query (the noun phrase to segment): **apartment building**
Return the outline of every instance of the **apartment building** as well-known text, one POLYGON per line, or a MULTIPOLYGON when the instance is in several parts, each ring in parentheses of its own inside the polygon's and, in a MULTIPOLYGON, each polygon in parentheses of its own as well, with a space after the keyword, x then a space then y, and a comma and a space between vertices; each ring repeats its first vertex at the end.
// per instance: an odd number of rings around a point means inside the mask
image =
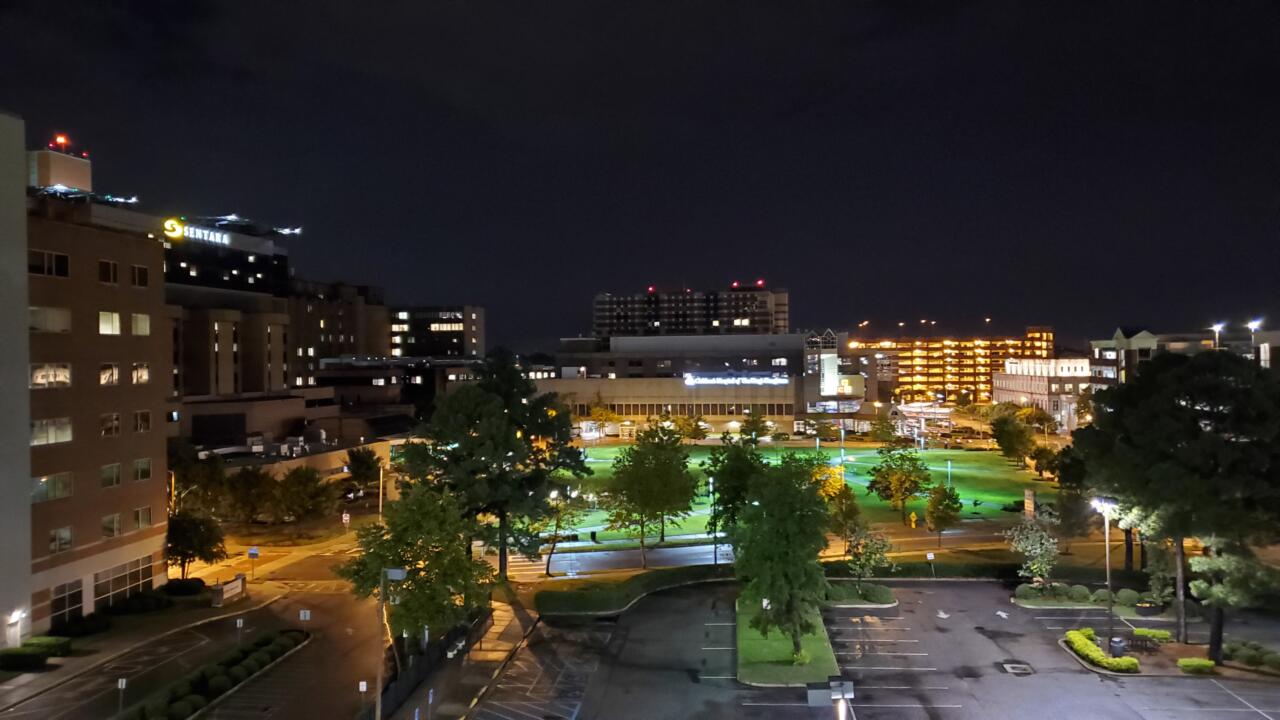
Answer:
POLYGON ((1080 394, 1091 387, 1091 371, 1089 358, 1019 358, 1006 360, 1002 371, 993 375, 993 402, 1039 407, 1051 415, 1058 424, 1059 432, 1069 432, 1079 425, 1076 409, 1080 394))
POLYGON ((732 334, 785 334, 790 332, 789 293, 786 289, 768 287, 762 278, 751 282, 733 281, 728 288, 712 291, 697 291, 686 288, 670 290, 649 286, 645 292, 632 294, 598 293, 593 300, 593 333, 595 337, 605 339, 616 336, 732 334))

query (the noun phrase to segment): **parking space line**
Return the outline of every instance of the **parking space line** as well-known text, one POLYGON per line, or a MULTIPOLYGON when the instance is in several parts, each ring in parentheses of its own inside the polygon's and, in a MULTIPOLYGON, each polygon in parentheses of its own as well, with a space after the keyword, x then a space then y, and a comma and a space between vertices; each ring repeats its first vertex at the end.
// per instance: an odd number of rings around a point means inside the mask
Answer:
POLYGON ((902 657, 923 656, 928 656, 928 653, 920 652, 914 653, 910 652, 835 652, 834 655, 847 655, 870 656, 898 656, 902 657))
POLYGON ((731 651, 736 649, 733 647, 703 647, 702 650, 707 651, 731 651))
POLYGON ((710 622, 708 623, 704 623, 705 626, 736 626, 736 622, 710 622))
POLYGON ((1275 720, 1271 716, 1259 709, 1215 679, 1212 682, 1224 691, 1243 704, 1257 712, 1260 715, 1268 720, 1275 720))
POLYGON ((927 690, 946 691, 950 688, 946 686, 882 686, 868 685, 858 685, 857 688, 864 690, 876 689, 883 690, 927 690))
POLYGON ((918 643, 921 641, 916 639, 880 638, 832 638, 830 642, 855 642, 878 643, 918 643))
POLYGON ((957 704, 878 704, 853 702, 845 701, 851 707, 876 708, 916 708, 959 709, 964 706, 957 704))
POLYGON ((840 665, 840 669, 856 670, 879 671, 912 671, 916 672, 937 671, 936 667, 912 667, 890 666, 868 666, 840 665))

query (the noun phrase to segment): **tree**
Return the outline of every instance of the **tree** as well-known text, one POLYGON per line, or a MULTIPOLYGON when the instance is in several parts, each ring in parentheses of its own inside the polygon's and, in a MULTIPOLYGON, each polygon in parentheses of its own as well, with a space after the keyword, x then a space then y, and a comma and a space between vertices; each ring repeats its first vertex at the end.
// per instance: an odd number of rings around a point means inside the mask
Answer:
POLYGON ((565 484, 552 490, 550 494, 550 511, 548 520, 543 523, 551 530, 546 539, 547 548, 544 573, 548 577, 552 577, 551 568, 552 558, 557 547, 562 538, 561 533, 562 528, 573 528, 581 521, 587 510, 578 498, 578 492, 565 484))
POLYGON ((942 548, 942 540, 943 532, 959 523, 963 506, 957 492, 952 488, 940 484, 933 487, 929 492, 925 515, 929 531, 938 533, 938 546, 942 548))
POLYGON ((850 553, 854 537, 861 525, 861 512, 855 496, 848 484, 842 484, 838 492, 827 501, 828 513, 827 529, 842 540, 845 555, 850 553))
POLYGON ((818 439, 825 442, 838 440, 840 436, 839 430, 835 424, 829 421, 821 420, 814 425, 814 433, 818 439))
POLYGON ((228 509, 231 515, 240 521, 246 523, 252 522, 265 510, 271 508, 274 502, 274 480, 271 475, 258 466, 246 466, 227 478, 228 509))
POLYGON ((1077 395, 1075 410, 1078 425, 1085 425, 1092 421, 1094 411, 1093 398, 1093 391, 1091 387, 1086 387, 1077 395))
POLYGON ((638 433, 636 443, 622 450, 613 463, 614 479, 609 501, 609 526, 614 529, 638 531, 641 548, 642 567, 647 567, 646 536, 649 528, 656 525, 662 534, 660 540, 665 539, 665 528, 668 522, 687 516, 691 509, 697 486, 697 477, 688 469, 688 451, 682 444, 679 432, 659 422, 638 433))
MULTIPOLYGON (((1091 507, 1086 484, 1086 468, 1084 460, 1072 446, 1068 446, 1058 453, 1055 462, 1059 488, 1059 494, 1052 508, 1052 512, 1058 537, 1062 540, 1087 535, 1096 514, 1091 507)), ((1063 549, 1064 554, 1070 550, 1065 545, 1063 549)))
POLYGON ((1280 385, 1274 376, 1245 359, 1228 352, 1205 352, 1190 356, 1171 353, 1160 354, 1140 366, 1128 382, 1095 394, 1093 423, 1073 432, 1074 445, 1087 462, 1091 484, 1100 492, 1117 498, 1124 506, 1143 509, 1149 516, 1153 535, 1170 539, 1173 548, 1178 640, 1186 639, 1184 538, 1215 535, 1237 547, 1270 535, 1280 517, 1280 444, 1280 385))
POLYGON ((1020 409, 1014 416, 1017 420, 1046 434, 1055 431, 1057 426, 1057 421, 1049 413, 1039 406, 1032 405, 1020 409))
POLYGON ((756 445, 736 441, 726 433, 720 446, 712 448, 708 459, 702 463, 703 470, 714 487, 711 514, 708 524, 709 532, 732 531, 737 524, 740 511, 747 502, 750 487, 755 478, 762 474, 767 466, 756 445))
POLYGON ((1211 610, 1211 622, 1209 658, 1219 665, 1222 661, 1224 616, 1227 610, 1256 605, 1263 598, 1280 588, 1280 572, 1260 562, 1249 546, 1225 538, 1212 537, 1202 539, 1207 554, 1190 558, 1191 569, 1200 575, 1190 583, 1192 594, 1211 610))
POLYGON ((889 443, 894 441, 896 437, 896 429, 895 424, 892 419, 885 415, 878 415, 870 422, 870 439, 875 442, 882 443, 889 443))
POLYGON ((1043 445, 1037 445, 1029 454, 1034 465, 1034 469, 1038 476, 1043 478, 1046 473, 1052 473, 1056 470, 1057 460, 1057 454, 1053 449, 1043 445))
POLYGON ((341 500, 340 488, 335 484, 323 481, 315 468, 299 466, 291 469, 275 484, 275 493, 273 509, 277 521, 286 521, 290 518, 299 521, 320 517, 335 512, 341 500))
POLYGON ((992 434, 1003 456, 1009 459, 1025 464, 1025 459, 1035 446, 1031 429, 1011 415, 1000 415, 991 422, 992 434))
POLYGON ((1003 533, 1010 545, 1012 550, 1024 556, 1024 561, 1019 571, 1019 575, 1029 579, 1038 584, 1047 584, 1059 556, 1057 541, 1048 531, 1042 522, 1031 518, 1024 518, 1021 522, 1003 533))
POLYGON ((406 632, 419 638, 424 627, 434 629, 440 637, 468 619, 471 612, 488 600, 488 590, 493 578, 493 570, 487 563, 471 556, 470 543, 476 531, 475 523, 460 498, 448 490, 419 484, 408 488, 401 498, 386 504, 383 524, 368 525, 357 530, 357 541, 363 551, 338 569, 338 574, 352 583, 354 593, 360 597, 371 597, 379 591, 383 568, 404 568, 407 577, 389 588, 389 592, 397 601, 388 605, 390 632, 396 634, 406 632))
POLYGON ((739 427, 739 436, 742 442, 758 445, 761 440, 770 435, 772 431, 763 416, 749 412, 744 415, 739 427))
POLYGON ((531 559, 537 558, 541 540, 535 528, 538 521, 549 513, 550 478, 556 474, 589 475, 580 449, 572 447, 571 414, 553 393, 536 394, 536 385, 526 378, 509 353, 494 353, 476 370, 478 381, 463 384, 440 401, 424 433, 431 442, 407 443, 402 451, 403 467, 412 482, 447 488, 456 494, 472 517, 492 517, 497 525, 487 524, 483 529, 488 540, 498 548, 499 577, 505 580, 510 547, 531 559))
POLYGON ((888 537, 882 533, 872 531, 864 522, 856 528, 847 545, 847 551, 849 555, 848 568, 860 593, 862 589, 862 583, 866 578, 874 576, 878 568, 887 567, 891 573, 895 566, 888 554, 892 546, 888 537))
POLYGON ((684 439, 693 442, 707 438, 706 424, 702 415, 695 415, 693 416, 680 416, 675 418, 674 422, 676 429, 684 439))
POLYGON ((791 638, 794 658, 801 661, 801 638, 817 630, 816 625, 810 620, 822 603, 828 588, 818 556, 827 544, 824 528, 827 511, 802 463, 784 463, 765 470, 750 487, 751 502, 743 508, 740 524, 734 529, 735 571, 744 588, 744 596, 755 602, 762 602, 763 608, 751 621, 751 626, 765 636, 774 629, 791 638))
POLYGON ((346 465, 351 481, 364 491, 373 490, 379 482, 383 471, 383 464, 381 458, 372 448, 362 447, 349 449, 346 455, 346 465))
POLYGON ((1172 552, 1162 543, 1152 545, 1146 567, 1146 572, 1148 576, 1149 591, 1153 599, 1162 605, 1168 604, 1172 600, 1175 593, 1174 584, 1176 575, 1174 566, 1172 552))
POLYGON ((604 438, 607 425, 618 423, 620 419, 619 415, 611 410, 608 405, 598 402, 590 407, 588 418, 596 433, 597 440, 604 438))
POLYGON ((930 477, 927 469, 916 452, 911 448, 888 446, 883 446, 876 451, 880 459, 878 464, 870 470, 871 479, 867 486, 867 492, 875 494, 883 500, 889 502, 892 508, 900 511, 903 524, 907 524, 907 504, 927 492, 930 486, 930 477))
POLYGON ((168 445, 169 466, 174 475, 174 497, 171 512, 189 511, 200 512, 218 517, 225 517, 231 514, 229 503, 227 481, 223 459, 216 453, 209 453, 202 459, 194 446, 182 438, 170 438, 168 445))
POLYGON ((181 578, 186 579, 189 567, 192 562, 199 561, 210 564, 226 559, 227 555, 224 543, 224 537, 220 524, 215 520, 188 510, 184 510, 170 515, 168 519, 165 554, 169 566, 179 568, 181 578))

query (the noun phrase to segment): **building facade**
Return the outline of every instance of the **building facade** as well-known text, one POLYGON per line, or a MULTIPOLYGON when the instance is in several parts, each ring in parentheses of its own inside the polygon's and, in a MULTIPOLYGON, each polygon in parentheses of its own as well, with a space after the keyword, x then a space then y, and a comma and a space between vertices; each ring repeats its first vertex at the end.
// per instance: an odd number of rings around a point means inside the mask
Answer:
POLYGON ((483 358, 486 352, 485 337, 485 312, 482 307, 471 305, 446 306, 392 307, 390 326, 390 354, 394 357, 449 358, 483 358))
POLYGON ((348 356, 387 357, 390 353, 390 316, 380 288, 339 283, 324 283, 294 279, 292 283, 288 303, 289 324, 295 349, 290 356, 290 374, 296 386, 313 385, 320 359, 348 356))
POLYGON ((599 293, 593 299, 593 333, 598 339, 622 336, 673 335, 785 334, 790 332, 789 293, 784 289, 767 287, 763 279, 750 283, 735 281, 727 289, 712 291, 695 291, 690 289, 662 290, 650 285, 645 293, 627 294, 599 293))
POLYGON ((1050 414, 1058 424, 1059 432, 1069 432, 1077 427, 1081 420, 1087 422, 1090 418, 1078 418, 1076 409, 1080 393, 1091 388, 1092 380, 1089 358, 1056 358, 1052 359, 1007 359, 1002 370, 993 375, 993 402, 1038 407, 1050 414))

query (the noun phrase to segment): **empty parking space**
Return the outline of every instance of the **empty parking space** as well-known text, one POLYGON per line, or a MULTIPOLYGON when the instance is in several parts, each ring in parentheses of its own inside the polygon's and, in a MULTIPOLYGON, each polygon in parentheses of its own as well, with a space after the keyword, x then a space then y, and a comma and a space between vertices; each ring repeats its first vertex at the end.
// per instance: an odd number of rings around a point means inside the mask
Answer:
POLYGON ((577 720, 590 678, 600 668, 600 659, 612 636, 610 628, 597 626, 562 628, 540 625, 503 671, 476 709, 474 716, 478 720, 577 720))

